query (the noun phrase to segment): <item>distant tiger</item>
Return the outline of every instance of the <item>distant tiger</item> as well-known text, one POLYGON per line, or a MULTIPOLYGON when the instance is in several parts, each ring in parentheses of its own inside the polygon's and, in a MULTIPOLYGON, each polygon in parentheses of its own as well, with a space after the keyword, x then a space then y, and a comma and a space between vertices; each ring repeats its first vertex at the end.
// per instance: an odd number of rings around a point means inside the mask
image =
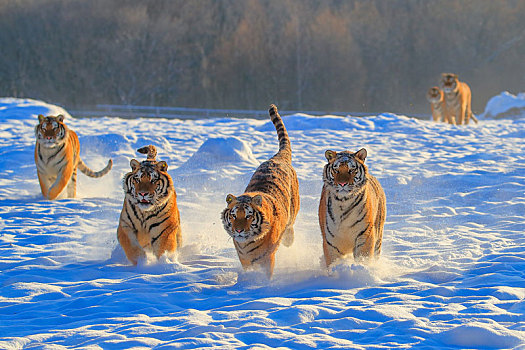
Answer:
POLYGON ((446 108, 443 91, 436 86, 429 89, 427 93, 427 100, 430 101, 433 120, 435 122, 439 122, 443 121, 446 122, 451 123, 446 114, 445 115, 446 108))
POLYGON ((356 261, 380 256, 383 232, 386 215, 386 199, 383 189, 375 177, 370 174, 364 162, 368 152, 364 148, 355 153, 347 151, 337 153, 328 149, 324 154, 328 162, 324 167, 323 178, 324 183, 319 206, 319 222, 323 239, 323 248, 327 268, 338 259, 351 253, 356 261))
POLYGON ((63 115, 53 116, 48 116, 38 115, 39 123, 35 128, 36 142, 34 155, 38 178, 43 196, 47 199, 52 200, 60 198, 74 198, 76 195, 76 184, 77 168, 86 175, 91 177, 98 178, 108 173, 112 166, 112 160, 110 159, 106 167, 100 171, 94 172, 86 166, 80 157, 79 141, 76 133, 68 128, 65 124, 63 115))
POLYGON ((446 114, 452 124, 462 125, 463 124, 469 124, 470 119, 477 123, 478 122, 471 109, 471 91, 469 86, 465 82, 460 82, 457 75, 452 73, 442 73, 441 83, 444 94, 444 98, 446 105, 446 114))
POLYGON ((141 153, 147 154, 147 160, 139 162, 133 158, 130 163, 132 171, 124 176, 123 183, 125 197, 117 231, 118 240, 130 262, 136 265, 140 257, 144 257, 147 250, 152 251, 158 259, 164 252, 174 252, 181 244, 181 236, 180 217, 176 199, 176 194, 172 179, 167 172, 168 164, 164 161, 155 160, 157 152, 154 146, 150 145, 137 150, 141 153))
POLYGON ((241 263, 244 269, 259 265, 265 269, 270 278, 273 273, 276 251, 282 239, 284 246, 289 246, 293 243, 294 235, 293 225, 299 210, 299 193, 297 175, 291 163, 292 153, 289 137, 285 127, 275 105, 271 105, 269 111, 270 116, 278 134, 279 142, 279 151, 271 158, 263 163, 257 168, 243 194, 237 197, 229 193, 226 199, 227 207, 222 213, 222 219, 225 230, 232 238, 241 263))

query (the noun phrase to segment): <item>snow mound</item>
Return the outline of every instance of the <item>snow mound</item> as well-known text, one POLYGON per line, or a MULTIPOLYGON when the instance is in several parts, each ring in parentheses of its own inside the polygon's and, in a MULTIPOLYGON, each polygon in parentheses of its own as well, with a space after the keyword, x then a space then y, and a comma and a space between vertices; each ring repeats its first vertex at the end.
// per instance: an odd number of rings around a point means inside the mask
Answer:
MULTIPOLYGON (((283 116, 283 122, 288 130, 301 130, 324 129, 335 130, 348 129, 350 125, 349 122, 349 118, 328 115, 326 116, 312 116, 300 113, 287 116, 283 116)), ((257 128, 258 131, 275 131, 275 127, 271 121, 268 122, 257 128)))
POLYGON ((504 91, 499 95, 492 97, 488 102, 485 109, 484 113, 480 117, 487 119, 520 119, 525 118, 525 93, 519 93, 518 95, 514 95, 506 91, 504 91))
MULTIPOLYGON (((288 131, 332 130, 336 132, 343 131, 359 131, 363 130, 380 132, 386 130, 390 131, 393 128, 401 129, 406 127, 406 123, 413 126, 422 123, 416 119, 390 113, 384 113, 377 116, 365 117, 357 117, 349 115, 344 117, 331 115, 321 116, 313 116, 299 113, 283 117, 283 122, 288 131)), ((266 132, 276 131, 272 121, 268 122, 255 128, 257 131, 266 132)))
POLYGON ((468 324, 461 325, 441 333, 442 340, 445 344, 462 348, 485 348, 504 349, 516 347, 518 345, 523 341, 522 335, 518 332, 508 330, 500 326, 495 322, 490 323, 472 322, 468 324))
POLYGON ((254 156, 248 143, 236 137, 219 137, 217 138, 208 138, 200 147, 178 170, 189 169, 216 169, 221 166, 233 164, 238 164, 253 166, 258 166, 259 163, 254 156))
POLYGON ((67 118, 71 118, 70 114, 66 110, 61 107, 43 102, 31 99, 5 98, 0 98, 0 120, 35 120, 39 114, 46 115, 55 115, 62 114, 67 118))

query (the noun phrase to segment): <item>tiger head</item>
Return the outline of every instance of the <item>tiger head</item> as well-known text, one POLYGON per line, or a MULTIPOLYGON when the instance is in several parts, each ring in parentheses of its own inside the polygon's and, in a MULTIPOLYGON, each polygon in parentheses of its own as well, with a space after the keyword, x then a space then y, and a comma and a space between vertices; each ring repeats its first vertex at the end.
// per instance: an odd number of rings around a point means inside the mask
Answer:
POLYGON ((434 86, 429 89, 427 93, 427 100, 431 103, 437 103, 442 101, 443 99, 443 91, 436 86, 434 86))
POLYGON ((328 150, 325 152, 325 156, 328 161, 324 168, 323 177, 324 184, 330 187, 337 192, 344 194, 356 191, 362 187, 367 182, 367 168, 364 162, 367 155, 366 149, 362 148, 358 152, 354 153, 348 151, 338 152, 328 150))
POLYGON ((64 121, 64 115, 52 116, 48 116, 46 117, 40 114, 38 117, 39 123, 35 128, 35 134, 38 142, 42 147, 49 148, 53 148, 58 146, 62 144, 66 138, 67 132, 67 128, 63 121, 64 121))
MULTIPOLYGON (((140 162, 134 159, 131 160, 130 164, 132 171, 128 173, 124 176, 123 186, 127 197, 131 203, 137 206, 144 211, 152 210, 166 202, 174 192, 172 179, 167 172, 168 166, 165 161, 156 161, 148 152, 148 159, 144 161, 140 162)), ((139 152, 147 148, 152 146, 148 146, 139 150, 139 152)))
POLYGON ((441 82, 442 88, 445 94, 446 93, 450 93, 454 92, 458 88, 459 82, 457 74, 449 73, 442 73, 441 82))
POLYGON ((249 196, 251 195, 243 195, 236 197, 230 194, 226 197, 227 207, 222 213, 222 221, 225 229, 230 236, 238 242, 241 243, 262 238, 264 222, 264 217, 262 211, 262 195, 249 196))

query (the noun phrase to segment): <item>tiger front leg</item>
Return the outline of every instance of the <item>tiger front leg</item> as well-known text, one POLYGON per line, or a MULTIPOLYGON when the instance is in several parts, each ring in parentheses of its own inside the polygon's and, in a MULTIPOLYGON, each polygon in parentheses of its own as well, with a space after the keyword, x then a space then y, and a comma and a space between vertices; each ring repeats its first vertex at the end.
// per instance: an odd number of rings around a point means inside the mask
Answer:
POLYGON ((353 252, 354 258, 355 260, 366 261, 373 257, 374 257, 374 253, 376 244, 376 237, 375 228, 372 227, 364 234, 356 239, 356 240, 353 252))
POLYGON ((46 177, 39 172, 37 170, 37 174, 41 190, 43 197, 47 199, 48 197, 48 193, 50 184, 46 181, 46 177))
POLYGON ((455 121, 451 115, 446 115, 445 118, 445 122, 449 124, 455 125, 455 121))
POLYGON ((239 259, 244 271, 250 270, 254 270, 262 268, 266 274, 269 280, 273 276, 273 272, 275 263, 275 257, 276 251, 272 252, 274 253, 270 253, 262 259, 256 261, 248 259, 244 257, 239 254, 239 259))
POLYGON ((70 181, 73 173, 73 167, 68 163, 64 168, 61 173, 59 173, 55 182, 49 189, 48 196, 48 200, 53 200, 57 198, 64 190, 70 181))
POLYGON ((175 252, 179 246, 181 241, 181 230, 179 225, 177 228, 169 232, 165 232, 158 237, 158 239, 153 238, 151 244, 153 252, 158 260, 165 252, 171 253, 175 252))
POLYGON ((139 258, 143 257, 145 256, 145 252, 139 244, 136 238, 136 232, 132 229, 123 225, 119 225, 117 232, 117 236, 118 240, 124 251, 127 258, 133 265, 137 265, 139 258))
POLYGON ((266 274, 269 280, 270 279, 272 278, 275 264, 275 258, 276 250, 273 251, 273 252, 267 255, 268 256, 255 264, 259 266, 262 268, 262 269, 266 274))
POLYGON ((326 267, 327 268, 328 268, 337 260, 344 256, 338 249, 326 241, 326 239, 323 239, 323 249, 326 267))

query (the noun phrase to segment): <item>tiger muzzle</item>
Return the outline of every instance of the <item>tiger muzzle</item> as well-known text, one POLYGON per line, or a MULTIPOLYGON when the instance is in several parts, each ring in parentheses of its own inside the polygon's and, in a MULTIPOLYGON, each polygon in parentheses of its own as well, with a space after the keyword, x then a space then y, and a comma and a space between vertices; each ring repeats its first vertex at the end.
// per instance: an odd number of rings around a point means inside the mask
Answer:
POLYGON ((336 185, 343 187, 348 184, 350 183, 354 176, 353 173, 350 173, 345 171, 338 173, 335 177, 335 181, 336 185))
POLYGON ((247 221, 247 220, 243 218, 244 219, 239 219, 234 222, 232 227, 235 234, 236 233, 242 233, 246 231, 247 221))

